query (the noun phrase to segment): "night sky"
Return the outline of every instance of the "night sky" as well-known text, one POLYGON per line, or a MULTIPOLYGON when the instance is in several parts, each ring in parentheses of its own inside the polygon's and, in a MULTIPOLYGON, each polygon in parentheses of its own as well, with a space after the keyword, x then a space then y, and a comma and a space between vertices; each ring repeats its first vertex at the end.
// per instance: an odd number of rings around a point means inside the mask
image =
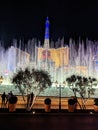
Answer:
POLYGON ((45 20, 48 15, 50 22, 50 39, 54 40, 55 41, 59 38, 60 38, 64 37, 66 41, 70 38, 80 38, 78 37, 84 38, 88 37, 89 39, 96 40, 98 39, 98 2, 94 0, 89 0, 91 1, 85 0, 23 0, 25 1, 17 0, 0 0, 0 39, 8 41, 14 38, 19 39, 26 39, 37 38, 43 42, 44 38, 45 24, 45 20))

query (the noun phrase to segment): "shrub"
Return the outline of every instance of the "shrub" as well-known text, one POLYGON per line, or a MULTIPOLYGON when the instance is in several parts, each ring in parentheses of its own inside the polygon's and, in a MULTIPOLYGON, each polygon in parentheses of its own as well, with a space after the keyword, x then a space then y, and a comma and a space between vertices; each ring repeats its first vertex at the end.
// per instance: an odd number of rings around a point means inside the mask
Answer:
POLYGON ((69 99, 68 102, 69 105, 73 105, 77 102, 73 99, 69 99))
POLYGON ((46 98, 44 101, 45 104, 47 105, 51 104, 51 99, 50 98, 46 98))
POLYGON ((16 103, 18 99, 16 96, 12 96, 9 100, 9 103, 12 104, 16 103))

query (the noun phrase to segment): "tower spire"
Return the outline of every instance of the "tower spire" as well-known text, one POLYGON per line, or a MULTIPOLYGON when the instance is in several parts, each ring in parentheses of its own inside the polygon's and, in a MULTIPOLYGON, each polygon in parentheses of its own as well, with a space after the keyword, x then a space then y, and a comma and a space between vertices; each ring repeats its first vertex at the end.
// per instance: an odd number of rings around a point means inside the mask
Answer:
POLYGON ((46 18, 45 27, 45 31, 44 44, 44 48, 49 48, 49 27, 50 23, 48 17, 46 18))

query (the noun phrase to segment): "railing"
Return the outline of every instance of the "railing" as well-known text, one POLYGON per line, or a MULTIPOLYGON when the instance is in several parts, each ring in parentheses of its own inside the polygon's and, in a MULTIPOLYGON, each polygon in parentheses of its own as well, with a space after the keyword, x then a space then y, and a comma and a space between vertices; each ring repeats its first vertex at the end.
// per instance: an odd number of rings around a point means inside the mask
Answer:
MULTIPOLYGON (((44 109, 44 99, 47 97, 38 96, 38 98, 37 96, 34 104, 32 108, 40 109, 44 109)), ((59 98, 57 97, 50 97, 51 99, 51 109, 58 109, 59 111, 59 98)), ((24 102, 22 96, 18 96, 18 99, 17 106, 15 107, 20 108, 26 108, 26 102, 24 102)), ((70 98, 61 98, 61 109, 68 109, 68 99, 70 98)), ((88 99, 86 103, 86 109, 93 109, 94 102, 93 98, 89 99, 88 99)), ((78 99, 78 100, 81 104, 81 99, 79 98, 78 99)), ((0 107, 1 105, 1 95, 0 97, 0 107)), ((77 109, 80 109, 79 105, 78 107, 77 105, 77 109)))

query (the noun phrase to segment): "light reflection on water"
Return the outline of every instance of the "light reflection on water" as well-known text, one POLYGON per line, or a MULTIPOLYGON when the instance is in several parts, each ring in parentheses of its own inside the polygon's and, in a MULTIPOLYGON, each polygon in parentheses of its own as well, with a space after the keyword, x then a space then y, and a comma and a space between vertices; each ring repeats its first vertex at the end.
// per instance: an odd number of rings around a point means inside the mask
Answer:
MULTIPOLYGON (((59 88, 55 87, 50 87, 44 90, 44 91, 39 94, 39 96, 50 96, 59 97, 59 88)), ((19 88, 16 88, 12 85, 0 85, 0 94, 4 92, 5 90, 6 94, 10 92, 11 91, 12 91, 14 95, 21 95, 21 94, 18 89, 19 88)), ((67 87, 65 87, 61 89, 61 97, 69 97, 74 96, 72 91, 67 87)), ((91 98, 98 97, 98 88, 96 88, 95 95, 91 96, 91 98)), ((78 93, 77 96, 78 97, 79 97, 78 93)))

